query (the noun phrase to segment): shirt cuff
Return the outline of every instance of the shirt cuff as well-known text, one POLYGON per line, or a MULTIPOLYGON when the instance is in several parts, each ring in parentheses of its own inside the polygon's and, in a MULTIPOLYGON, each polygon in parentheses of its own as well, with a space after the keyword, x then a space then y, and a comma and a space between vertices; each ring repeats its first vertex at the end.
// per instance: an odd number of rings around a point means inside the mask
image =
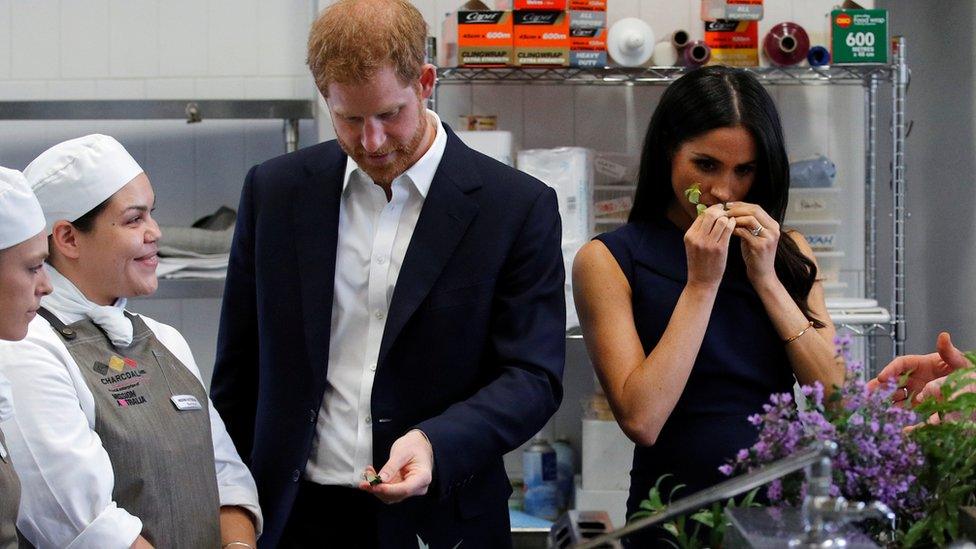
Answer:
POLYGON ((143 525, 140 519, 120 508, 113 502, 108 506, 68 545, 66 549, 79 549, 100 548, 111 549, 115 548, 128 549, 135 541, 142 532, 143 525))
POLYGON ((239 507, 246 510, 252 515, 254 519, 256 536, 260 536, 263 531, 263 516, 260 508, 257 502, 253 501, 253 492, 244 487, 232 486, 221 486, 219 489, 220 506, 239 507))

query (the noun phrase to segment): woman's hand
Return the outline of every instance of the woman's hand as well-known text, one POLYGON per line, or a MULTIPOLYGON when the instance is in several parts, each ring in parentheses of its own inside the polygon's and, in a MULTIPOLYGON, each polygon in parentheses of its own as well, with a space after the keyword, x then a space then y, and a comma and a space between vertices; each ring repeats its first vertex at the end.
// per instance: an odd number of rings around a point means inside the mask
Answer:
POLYGON ((718 287, 723 277, 726 265, 730 239, 734 228, 734 222, 729 218, 721 203, 708 208, 696 218, 684 236, 688 265, 688 285, 714 289, 718 287))
POLYGON ((727 204, 729 217, 734 219, 736 227, 734 233, 741 241, 741 251, 746 265, 748 277, 754 286, 776 279, 774 264, 779 239, 781 235, 780 226, 773 218, 758 205, 742 202, 731 202, 727 204))

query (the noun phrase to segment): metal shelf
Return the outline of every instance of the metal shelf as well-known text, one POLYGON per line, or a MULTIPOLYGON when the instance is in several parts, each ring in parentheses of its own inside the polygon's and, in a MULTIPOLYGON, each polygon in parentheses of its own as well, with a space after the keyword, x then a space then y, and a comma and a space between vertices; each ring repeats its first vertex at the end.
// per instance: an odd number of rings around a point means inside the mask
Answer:
MULTIPOLYGON (((609 68, 521 68, 515 67, 479 68, 455 67, 438 69, 438 84, 470 84, 479 83, 524 85, 529 84, 571 84, 576 85, 669 84, 688 71, 685 67, 609 68)), ((846 85, 865 86, 871 78, 889 79, 897 67, 886 65, 859 65, 854 66, 796 67, 756 67, 743 69, 753 74, 764 84, 775 85, 846 85)))
POLYGON ((78 120, 185 119, 189 122, 196 122, 206 119, 310 119, 314 117, 314 102, 306 100, 71 100, 59 101, 0 101, 0 120, 78 120))
POLYGON ((134 299, 146 300, 169 299, 222 299, 225 279, 170 279, 160 278, 157 291, 150 296, 141 297, 134 299))
MULTIPOLYGON (((189 123, 195 123, 210 119, 234 119, 238 120, 283 119, 284 142, 286 153, 297 150, 299 135, 299 119, 314 119, 315 102, 311 100, 231 100, 49 100, 27 101, 0 101, 0 120, 185 120, 189 123)), ((137 299, 201 299, 222 298, 224 279, 160 279, 158 291, 151 296, 137 299)))
POLYGON ((835 326, 838 332, 845 331, 855 336, 864 337, 871 337, 880 336, 892 338, 895 336, 896 323, 892 321, 887 323, 856 324, 844 323, 840 323, 835 326))
MULTIPOLYGON (((891 321, 871 324, 839 323, 837 328, 861 336, 868 336, 867 363, 874 364, 877 358, 876 335, 890 338, 893 355, 903 355, 906 335, 906 309, 905 305, 906 271, 905 235, 907 212, 906 206, 905 145, 907 126, 905 115, 906 96, 910 75, 907 63, 905 37, 895 37, 892 41, 892 63, 888 65, 865 65, 810 67, 754 67, 745 69, 766 85, 840 85, 859 86, 864 89, 865 121, 865 205, 867 212, 865 220, 865 297, 875 299, 879 296, 877 276, 877 252, 878 206, 876 196, 878 172, 877 161, 878 92, 881 83, 891 84, 892 189, 894 198, 891 213, 893 236, 892 252, 891 321)), ((514 67, 484 68, 455 67, 438 69, 437 85, 428 106, 436 111, 438 86, 443 85, 474 84, 514 85, 668 85, 689 70, 682 67, 618 68, 518 68, 514 67)), ((582 339, 578 332, 569 332, 566 339, 582 339)))

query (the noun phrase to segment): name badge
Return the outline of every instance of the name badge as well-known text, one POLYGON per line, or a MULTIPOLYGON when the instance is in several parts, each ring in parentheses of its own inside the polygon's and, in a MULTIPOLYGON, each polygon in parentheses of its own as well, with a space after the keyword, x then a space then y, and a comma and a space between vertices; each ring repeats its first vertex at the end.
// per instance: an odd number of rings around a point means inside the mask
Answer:
POLYGON ((195 396, 191 395, 173 395, 171 400, 177 410, 183 411, 194 410, 198 410, 202 409, 201 404, 195 396))

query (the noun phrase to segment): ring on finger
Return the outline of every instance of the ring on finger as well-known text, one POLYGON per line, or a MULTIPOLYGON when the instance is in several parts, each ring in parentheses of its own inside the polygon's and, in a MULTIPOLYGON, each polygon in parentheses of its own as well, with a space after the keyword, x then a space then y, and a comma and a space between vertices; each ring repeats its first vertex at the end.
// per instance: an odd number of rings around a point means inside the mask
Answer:
POLYGON ((765 228, 761 225, 757 225, 755 228, 750 230, 750 232, 754 237, 758 237, 763 230, 765 228))
POLYGON ((904 397, 903 400, 908 400, 909 396, 909 391, 907 387, 905 386, 901 387, 904 393, 904 397))

